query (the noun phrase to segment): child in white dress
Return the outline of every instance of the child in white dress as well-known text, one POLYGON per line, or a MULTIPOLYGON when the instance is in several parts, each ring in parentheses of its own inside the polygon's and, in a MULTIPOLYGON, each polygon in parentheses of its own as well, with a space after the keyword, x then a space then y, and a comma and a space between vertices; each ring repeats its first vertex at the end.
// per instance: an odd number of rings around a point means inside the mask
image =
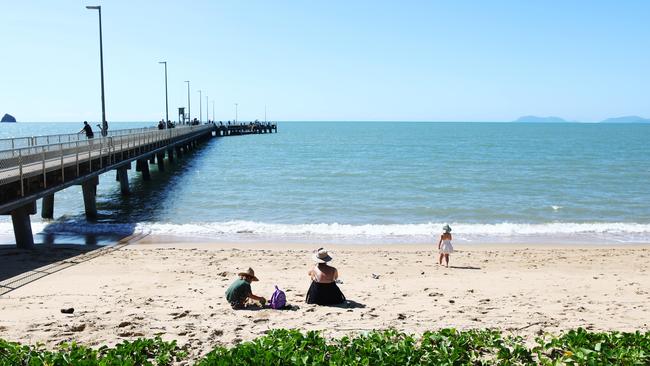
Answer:
POLYGON ((441 236, 438 244, 439 256, 439 265, 443 265, 442 264, 443 257, 446 262, 446 267, 449 267, 449 254, 453 253, 454 249, 451 243, 452 237, 451 233, 451 229, 449 225, 445 225, 443 228, 443 232, 441 236))

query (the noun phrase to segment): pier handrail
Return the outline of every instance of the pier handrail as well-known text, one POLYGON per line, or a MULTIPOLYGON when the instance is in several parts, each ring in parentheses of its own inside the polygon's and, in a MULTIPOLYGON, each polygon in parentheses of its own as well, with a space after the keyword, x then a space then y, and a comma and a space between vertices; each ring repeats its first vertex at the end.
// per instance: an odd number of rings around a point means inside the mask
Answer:
MULTIPOLYGON (((166 129, 160 130, 156 127, 147 127, 143 128, 125 129, 111 131, 106 136, 102 136, 99 134, 95 134, 96 137, 92 139, 88 139, 84 133, 67 134, 45 135, 29 137, 18 137, 14 138, 0 139, 0 154, 10 151, 18 151, 19 149, 23 149, 54 145, 58 146, 60 144, 79 142, 103 139, 109 137, 117 137, 142 133, 160 131, 167 131, 173 129, 166 129), (15 147, 5 148, 3 142, 6 146, 6 142, 11 140, 20 141, 18 140, 26 141, 33 140, 35 143, 29 142, 24 146, 17 146, 20 144, 15 144, 15 147)), ((196 127, 201 125, 182 125, 172 128, 179 130, 190 127, 196 127)))
POLYGON ((101 164, 103 156, 123 152, 147 144, 158 143, 162 146, 166 145, 172 139, 207 129, 212 129, 213 125, 184 125, 175 128, 167 129, 130 129, 131 133, 87 139, 80 140, 19 148, 11 150, 0 151, 0 185, 17 180, 21 181, 21 197, 23 193, 22 183, 25 176, 44 175, 50 171, 76 165, 78 171, 80 163, 98 158, 101 164))
MULTIPOLYGON (((82 141, 86 139, 85 133, 69 133, 67 134, 61 134, 45 135, 4 138, 0 139, 0 151, 8 150, 25 147, 29 147, 76 141, 82 141)), ((157 130, 156 125, 151 127, 144 127, 127 129, 109 130, 106 137, 112 137, 152 130, 157 130)))

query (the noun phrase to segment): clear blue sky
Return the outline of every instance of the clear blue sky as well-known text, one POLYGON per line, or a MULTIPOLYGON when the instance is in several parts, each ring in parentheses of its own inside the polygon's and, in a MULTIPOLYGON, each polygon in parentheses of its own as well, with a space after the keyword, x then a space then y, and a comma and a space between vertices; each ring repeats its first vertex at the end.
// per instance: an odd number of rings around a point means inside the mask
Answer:
POLYGON ((164 72, 158 61, 168 60, 170 116, 177 117, 177 107, 187 105, 186 79, 191 81, 192 115, 198 115, 198 88, 209 95, 211 113, 214 99, 217 120, 234 119, 234 103, 239 103, 239 119, 263 119, 265 103, 273 120, 355 120, 508 121, 523 115, 555 115, 572 120, 589 121, 630 114, 650 117, 650 25, 650 1, 495 1, 286 1, 282 0, 178 1, 6 1, 0 2, 0 114, 11 113, 22 121, 60 121, 99 120, 101 116, 97 12, 85 9, 86 5, 102 5, 107 120, 112 121, 156 120, 164 116, 164 72))

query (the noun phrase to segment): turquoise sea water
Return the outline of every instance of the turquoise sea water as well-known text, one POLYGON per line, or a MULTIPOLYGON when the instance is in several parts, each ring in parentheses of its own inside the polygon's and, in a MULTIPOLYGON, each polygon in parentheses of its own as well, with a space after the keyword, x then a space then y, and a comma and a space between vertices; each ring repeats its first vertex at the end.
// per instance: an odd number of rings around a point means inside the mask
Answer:
MULTIPOLYGON (((55 196, 55 221, 44 224, 34 215, 34 230, 69 237, 90 233, 111 234, 133 230, 222 241, 277 241, 371 243, 416 243, 430 241, 444 223, 451 224, 456 240, 471 242, 545 241, 550 242, 650 242, 650 124, 564 124, 357 122, 279 122, 278 133, 214 139, 161 174, 151 165, 153 180, 147 183, 131 170, 132 194, 122 198, 113 174, 102 175, 98 192, 98 223, 85 222, 80 189, 73 187, 55 196)), ((0 137, 79 131, 81 124, 25 123, 0 126, 0 137)), ((11 223, 4 217, 0 223, 5 239, 11 241, 11 223)), ((144 123, 114 124, 110 128, 131 128, 144 123)))

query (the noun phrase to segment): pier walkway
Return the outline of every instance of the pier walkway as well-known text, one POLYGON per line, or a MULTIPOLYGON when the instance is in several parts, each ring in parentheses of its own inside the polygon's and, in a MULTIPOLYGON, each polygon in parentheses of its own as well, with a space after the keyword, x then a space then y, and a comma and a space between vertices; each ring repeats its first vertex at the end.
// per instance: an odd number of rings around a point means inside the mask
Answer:
POLYGON ((147 128, 111 131, 108 135, 88 139, 82 134, 57 135, 4 139, 0 139, 0 215, 11 215, 17 246, 21 248, 31 248, 34 244, 29 215, 36 214, 36 201, 42 198, 42 217, 52 219, 55 193, 72 185, 82 185, 85 215, 91 219, 96 217, 96 187, 99 182, 99 175, 115 170, 123 194, 129 194, 128 171, 132 166, 132 162, 136 161, 136 171, 141 172, 143 180, 150 180, 149 164, 157 164, 159 170, 164 172, 165 162, 172 163, 175 158, 193 149, 196 145, 216 136, 222 136, 277 132, 277 124, 242 124, 221 126, 211 123, 200 125, 183 125, 167 129, 147 128))

